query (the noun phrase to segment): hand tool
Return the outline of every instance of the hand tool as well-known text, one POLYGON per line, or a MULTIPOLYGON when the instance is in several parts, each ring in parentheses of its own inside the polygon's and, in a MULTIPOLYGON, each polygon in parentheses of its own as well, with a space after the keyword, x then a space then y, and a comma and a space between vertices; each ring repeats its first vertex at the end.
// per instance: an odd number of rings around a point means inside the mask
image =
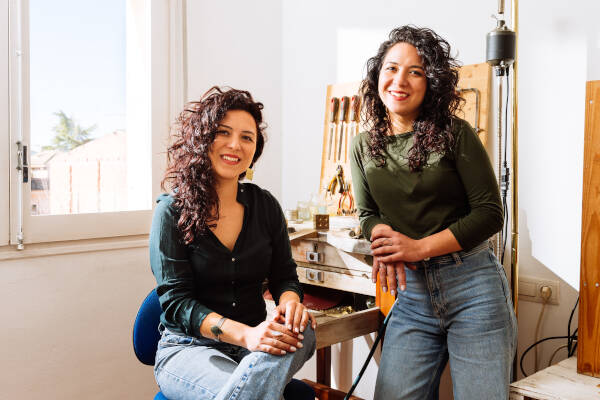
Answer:
POLYGON ((341 98, 340 105, 339 123, 340 127, 339 139, 338 150, 338 154, 337 158, 338 162, 341 162, 342 147, 344 135, 344 126, 348 111, 348 107, 349 99, 346 95, 341 98))
POLYGON ((336 124, 337 116, 339 108, 339 98, 333 97, 330 103, 329 132, 329 143, 328 160, 332 159, 331 158, 333 146, 333 138, 336 132, 336 124))
MULTIPOLYGON (((351 141, 358 133, 358 124, 360 105, 360 98, 357 94, 351 97, 350 104, 350 114, 349 118, 350 126, 348 135, 349 137, 348 141, 351 143, 351 141)), ((347 146, 346 151, 345 158, 346 162, 349 154, 349 150, 347 146)))

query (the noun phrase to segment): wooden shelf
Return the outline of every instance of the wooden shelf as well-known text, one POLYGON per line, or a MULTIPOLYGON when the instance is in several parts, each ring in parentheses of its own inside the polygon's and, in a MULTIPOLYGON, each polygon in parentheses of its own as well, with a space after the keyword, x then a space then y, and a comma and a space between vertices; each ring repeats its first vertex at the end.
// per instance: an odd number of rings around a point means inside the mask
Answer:
POLYGON ((510 400, 528 400, 532 399, 541 400, 587 400, 600 398, 600 379, 577 373, 577 361, 576 357, 571 357, 557 364, 542 370, 528 377, 516 382, 512 383, 510 387, 510 400))

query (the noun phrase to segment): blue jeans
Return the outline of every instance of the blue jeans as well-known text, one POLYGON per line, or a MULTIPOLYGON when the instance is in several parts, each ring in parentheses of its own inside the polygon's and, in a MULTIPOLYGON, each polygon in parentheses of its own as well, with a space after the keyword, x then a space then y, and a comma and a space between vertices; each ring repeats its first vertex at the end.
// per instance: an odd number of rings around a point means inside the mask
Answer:
POLYGON ((403 399, 438 399, 440 375, 449 359, 455 400, 485 399, 490 400, 508 400, 508 387, 510 382, 512 362, 516 348, 517 326, 505 272, 490 249, 486 242, 467 252, 461 252, 433 258, 419 263, 417 270, 406 270, 407 278, 406 292, 399 292, 387 327, 376 385, 374 399, 403 399))
POLYGON ((165 329, 159 342, 156 357, 154 371, 156 380, 163 394, 170 400, 227 399, 248 400, 253 399, 280 400, 286 385, 293 376, 312 355, 316 346, 314 331, 309 325, 304 332, 303 347, 281 357, 261 352, 252 352, 242 347, 221 342, 208 338, 197 338, 177 335, 165 329))

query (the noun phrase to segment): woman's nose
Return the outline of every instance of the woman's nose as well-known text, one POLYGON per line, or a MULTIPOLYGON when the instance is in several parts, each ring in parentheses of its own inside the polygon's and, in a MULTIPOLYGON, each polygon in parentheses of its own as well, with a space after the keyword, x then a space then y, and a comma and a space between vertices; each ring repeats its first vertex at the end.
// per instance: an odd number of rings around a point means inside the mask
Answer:
POLYGON ((408 74, 405 70, 401 69, 395 74, 394 79, 394 83, 395 83, 400 86, 406 85, 408 81, 408 74))
POLYGON ((241 147, 241 143, 240 138, 236 135, 235 134, 230 136, 230 139, 227 144, 229 148, 236 149, 240 149, 241 147))

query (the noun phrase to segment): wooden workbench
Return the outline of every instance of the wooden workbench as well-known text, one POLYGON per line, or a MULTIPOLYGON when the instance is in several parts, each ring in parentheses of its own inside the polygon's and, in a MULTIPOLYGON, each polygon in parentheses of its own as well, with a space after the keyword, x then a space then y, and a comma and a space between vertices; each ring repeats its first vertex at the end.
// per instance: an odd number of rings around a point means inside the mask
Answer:
POLYGON ((576 357, 571 357, 557 364, 542 370, 528 377, 516 382, 512 383, 510 387, 510 400, 529 400, 533 399, 554 400, 585 400, 600 399, 600 379, 577 373, 577 361, 576 357))

